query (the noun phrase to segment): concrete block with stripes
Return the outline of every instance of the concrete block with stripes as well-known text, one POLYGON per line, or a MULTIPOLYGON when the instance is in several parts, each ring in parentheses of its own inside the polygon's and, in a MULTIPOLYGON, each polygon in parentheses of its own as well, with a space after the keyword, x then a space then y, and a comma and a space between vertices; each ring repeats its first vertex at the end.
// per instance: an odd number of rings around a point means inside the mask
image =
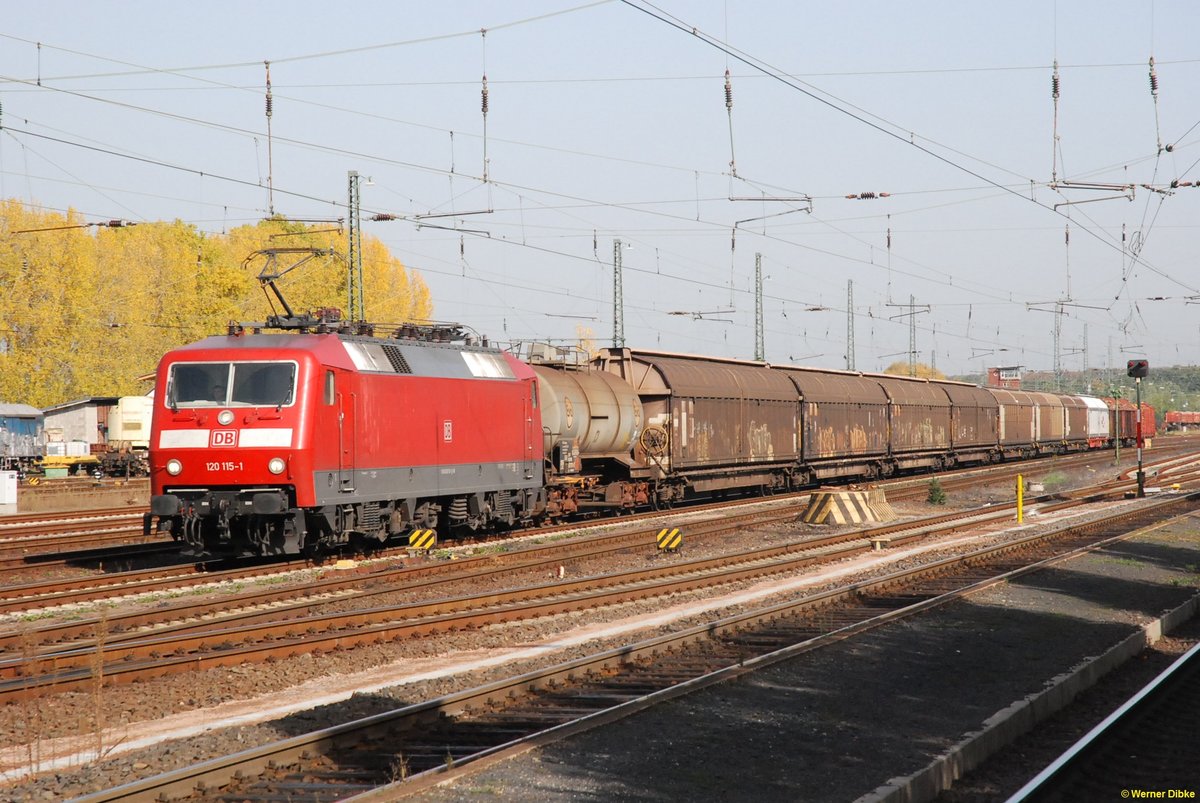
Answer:
POLYGON ((898 517, 887 501, 883 490, 876 488, 865 490, 819 489, 811 494, 808 506, 801 517, 802 521, 809 524, 857 524, 892 521, 898 517))
POLYGON ((414 531, 410 534, 408 543, 410 549, 429 552, 437 543, 436 531, 431 529, 419 529, 414 531))

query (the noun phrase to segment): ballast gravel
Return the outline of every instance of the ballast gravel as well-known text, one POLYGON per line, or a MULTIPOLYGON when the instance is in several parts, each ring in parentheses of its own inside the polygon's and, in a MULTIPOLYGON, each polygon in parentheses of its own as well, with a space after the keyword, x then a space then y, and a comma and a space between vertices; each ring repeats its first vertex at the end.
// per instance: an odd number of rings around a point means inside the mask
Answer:
MULTIPOLYGON (((645 616, 663 607, 703 598, 698 592, 659 601, 634 604, 410 642, 381 645, 278 662, 197 673, 132 686, 105 688, 100 696, 104 724, 108 729, 126 722, 128 737, 113 737, 110 729, 101 740, 93 719, 98 696, 86 694, 63 695, 40 701, 34 707, 16 705, 0 710, 0 729, 9 744, 26 744, 27 766, 45 766, 40 746, 54 736, 75 732, 81 751, 94 747, 113 758, 80 766, 67 766, 0 790, 0 797, 11 796, 15 799, 59 799, 113 786, 118 783, 309 730, 452 692, 631 641, 629 637, 602 639, 553 652, 540 660, 531 660, 364 693, 331 705, 294 713, 273 721, 218 730, 120 755, 122 739, 136 736, 138 723, 164 717, 178 710, 202 709, 250 695, 297 687, 305 681, 346 675, 398 660, 418 660, 464 650, 496 649, 519 643, 537 643, 579 626, 581 618, 591 623, 645 616)), ((871 745, 870 726, 839 721, 817 722, 809 731, 771 736, 765 745, 738 739, 736 764, 758 767, 758 760, 741 754, 768 755, 781 738, 795 754, 784 763, 810 754, 813 742, 823 743, 844 733, 850 741, 835 764, 860 768, 877 764, 877 760, 854 747, 859 743, 871 745)), ((639 791, 601 786, 603 798, 610 794, 657 795, 655 780, 667 764, 684 768, 691 765, 692 745, 684 744, 650 760, 639 791)), ((905 662, 889 659, 893 669, 856 691, 864 711, 874 712, 878 698, 888 696, 887 684, 896 679, 905 662)), ((783 724, 795 714, 772 707, 764 714, 730 714, 721 730, 731 733, 757 722, 783 724)), ((509 798, 525 800, 535 788, 548 800, 563 799, 556 794, 591 796, 586 787, 560 790, 523 785, 512 787, 502 783, 494 789, 509 789, 509 798)), ((848 666, 859 667, 879 649, 896 649, 902 657, 913 650, 913 641, 898 639, 828 668, 833 675, 843 674, 848 666)), ((687 558, 724 551, 756 539, 761 546, 762 533, 727 540, 719 546, 689 545, 687 558)), ((737 606, 676 621, 658 631, 676 630, 739 611, 737 606)), ((747 781, 738 771, 738 782, 721 794, 736 800, 739 793, 765 792, 775 787, 747 781)), ((1188 593, 1196 580, 1194 573, 1166 567, 1177 593, 1188 593)), ((1006 617, 1002 601, 988 605, 988 632, 998 628, 1006 617)), ((973 627, 963 623, 925 640, 934 648, 961 630, 971 631, 973 627)), ((1134 601, 1124 620, 1109 625, 1129 627, 1148 603, 1134 601)), ((1047 654, 1074 645, 1076 639, 1053 637, 1047 644, 1047 654)), ((979 668, 974 675, 955 673, 949 682, 969 686, 979 681, 979 668)), ((950 553, 949 547, 906 562, 925 562, 950 553)), ((470 799, 494 787, 459 786, 470 799)), ((1036 629, 1013 639, 1018 645, 1039 637, 1036 629)), ((1039 613, 1024 618, 1038 624, 1055 618, 1039 613)), ((989 703, 981 703, 974 709, 964 704, 964 710, 978 715, 989 703)), ((594 573, 616 570, 614 565, 596 565, 594 573)), ((781 531, 768 537, 783 539, 795 536, 781 531)), ((776 601, 768 597, 747 608, 776 601)), ((810 590, 844 583, 844 578, 810 590)), ((756 768, 754 778, 769 776, 756 768)), ((1191 555, 1192 564, 1200 563, 1200 556, 1191 555)), ((984 659, 982 670, 995 665, 984 659)), ((808 799, 806 793, 786 799, 808 799)), ((879 570, 852 577, 863 579, 879 570)), ((643 631, 638 638, 655 634, 643 631)), ((627 559, 645 562, 641 556, 627 559)))

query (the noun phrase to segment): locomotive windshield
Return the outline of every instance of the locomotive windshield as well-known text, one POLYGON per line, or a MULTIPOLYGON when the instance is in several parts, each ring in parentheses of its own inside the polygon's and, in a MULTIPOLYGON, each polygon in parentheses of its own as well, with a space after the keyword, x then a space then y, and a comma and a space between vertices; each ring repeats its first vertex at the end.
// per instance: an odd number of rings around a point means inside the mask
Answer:
POLYGON ((295 396, 296 364, 292 362, 217 362, 213 363, 179 363, 172 365, 170 370, 167 403, 173 407, 232 406, 271 406, 280 407, 292 404, 295 396))

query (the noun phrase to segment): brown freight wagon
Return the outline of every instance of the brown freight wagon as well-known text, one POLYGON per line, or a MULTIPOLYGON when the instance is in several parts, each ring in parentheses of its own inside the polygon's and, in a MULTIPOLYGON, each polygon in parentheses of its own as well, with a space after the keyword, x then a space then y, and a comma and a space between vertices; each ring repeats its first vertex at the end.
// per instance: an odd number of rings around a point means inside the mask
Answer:
POLYGON ((597 361, 603 369, 621 376, 635 388, 642 403, 647 436, 639 439, 640 452, 636 455, 646 461, 645 476, 661 479, 664 471, 685 476, 691 488, 700 493, 757 485, 775 489, 788 486, 799 456, 799 394, 787 375, 757 362, 628 349, 603 349, 597 361))
POLYGON ((1036 455, 1036 428, 1037 402, 1029 392, 991 388, 990 391, 996 399, 999 406, 999 444, 1004 457, 1026 457, 1036 455))
POLYGON ((822 480, 837 477, 875 475, 884 473, 889 450, 887 435, 888 397, 875 379, 851 372, 780 366, 775 370, 788 376, 802 398, 801 418, 803 430, 801 440, 803 462, 811 473, 810 479, 822 480))
POLYGON ((999 405, 994 395, 986 389, 963 383, 937 382, 938 386, 944 390, 952 405, 951 444, 957 463, 988 462, 999 456, 998 446, 999 438, 999 405))
POLYGON ((1064 435, 1064 446, 1066 451, 1081 451, 1087 449, 1089 441, 1088 408, 1087 403, 1079 396, 1061 396, 1060 398, 1063 404, 1066 427, 1064 435))
POLYGON ((1119 439, 1122 446, 1131 446, 1135 444, 1136 438, 1136 427, 1137 409, 1135 404, 1129 400, 1104 397, 1100 398, 1108 405, 1110 413, 1111 427, 1114 439, 1119 439))
POLYGON ((950 400, 939 385, 924 379, 877 375, 873 378, 880 384, 889 397, 889 424, 892 461, 897 468, 906 469, 922 467, 943 468, 949 456, 952 426, 950 400))
POLYGON ((1029 393, 1036 403, 1035 436, 1040 454, 1056 453, 1061 451, 1065 433, 1065 422, 1062 398, 1053 394, 1038 392, 1029 393))

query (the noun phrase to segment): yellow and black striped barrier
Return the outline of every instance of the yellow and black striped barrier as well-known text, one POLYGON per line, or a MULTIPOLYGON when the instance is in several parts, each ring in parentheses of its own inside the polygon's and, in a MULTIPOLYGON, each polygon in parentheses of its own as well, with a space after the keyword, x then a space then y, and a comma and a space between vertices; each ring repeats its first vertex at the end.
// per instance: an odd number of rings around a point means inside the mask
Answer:
POLYGON ((410 549, 429 552, 436 545, 437 541, 436 531, 431 529, 415 530, 410 534, 408 542, 410 549))
POLYGON ((678 551, 682 544, 682 534, 680 528, 664 528, 657 534, 657 546, 660 551, 669 551, 674 552, 678 551))
POLYGON ((889 506, 886 512, 881 510, 882 504, 886 504, 886 499, 871 501, 866 491, 842 491, 818 490, 811 494, 808 506, 801 516, 803 522, 809 524, 858 524, 888 520, 887 514, 892 513, 891 518, 895 517, 889 506))
POLYGON ((28 484, 34 486, 38 485, 41 479, 35 476, 36 477, 30 477, 26 480, 28 484))

